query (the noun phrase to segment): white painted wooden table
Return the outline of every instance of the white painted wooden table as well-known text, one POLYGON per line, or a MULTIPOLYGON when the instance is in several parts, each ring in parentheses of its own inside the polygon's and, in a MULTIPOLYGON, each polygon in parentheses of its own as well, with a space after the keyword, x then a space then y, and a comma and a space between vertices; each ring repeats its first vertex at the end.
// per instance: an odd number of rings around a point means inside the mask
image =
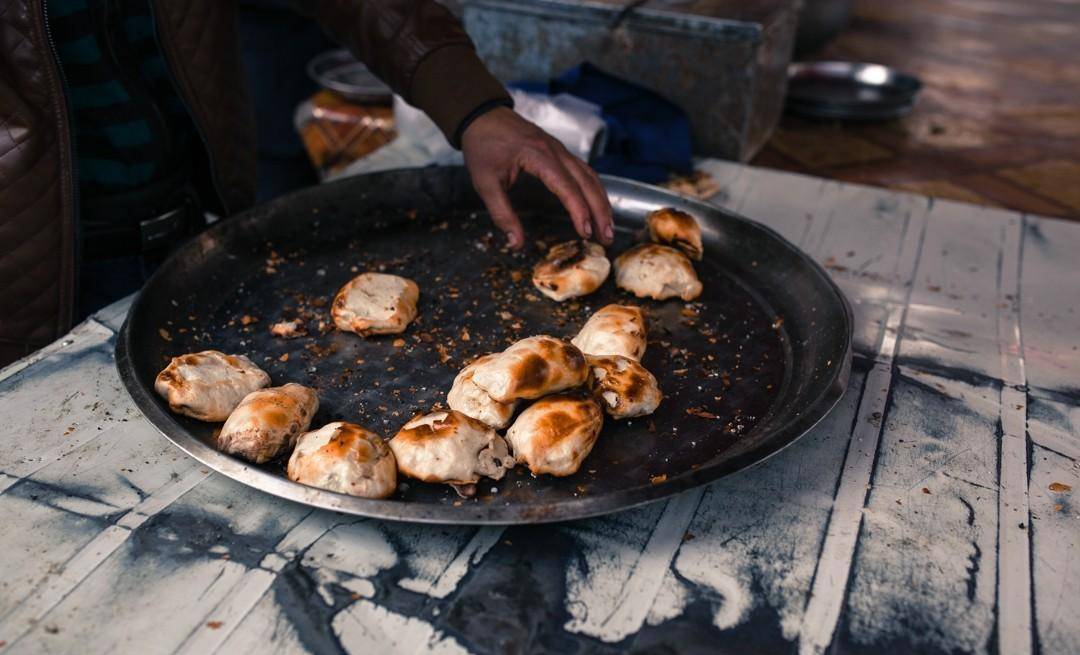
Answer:
POLYGON ((704 161, 725 189, 714 200, 774 227, 826 265, 856 306, 858 355, 848 394, 834 413, 807 437, 765 464, 671 500, 609 517, 554 526, 477 529, 386 523, 314 511, 245 488, 202 468, 160 437, 130 403, 113 368, 113 342, 127 306, 121 301, 75 329, 62 341, 0 372, 0 650, 11 653, 596 652, 1080 653, 1080 412, 1080 225, 716 162, 704 161))

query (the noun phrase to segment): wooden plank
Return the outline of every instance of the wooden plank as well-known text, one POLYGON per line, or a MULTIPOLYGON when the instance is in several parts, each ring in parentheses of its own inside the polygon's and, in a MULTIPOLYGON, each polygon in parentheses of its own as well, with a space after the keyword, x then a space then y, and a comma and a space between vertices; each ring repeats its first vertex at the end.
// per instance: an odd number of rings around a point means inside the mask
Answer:
MULTIPOLYGON (((1043 653, 1080 652, 1080 610, 1075 599, 1080 598, 1080 571, 1074 554, 1080 541, 1080 522, 1074 500, 1074 491, 1052 491, 1050 485, 1065 485, 1077 489, 1080 456, 1080 283, 1080 266, 1076 257, 1080 243, 1080 226, 1052 219, 1025 217, 1019 287, 1009 302, 1019 311, 1018 327, 1023 331, 1021 345, 1027 387, 1028 433, 1031 443, 1028 477, 1030 568, 1035 646, 1043 653)), ((1021 520, 1008 523, 1011 529, 1018 532, 1021 520)))
POLYGON ((1017 214, 945 201, 936 201, 928 224, 924 257, 914 281, 899 354, 902 360, 912 364, 968 371, 990 377, 999 377, 1001 368, 998 353, 998 327, 996 319, 999 299, 997 280, 1000 276, 1007 229, 1014 238, 1017 234, 1019 218, 1017 214))
POLYGON ((1028 395, 1028 431, 1032 442, 1047 450, 1052 451, 1071 462, 1080 462, 1080 399, 1061 395, 1051 395, 1039 390, 1032 390, 1028 395))
POLYGON ((1080 230, 1053 220, 1028 218, 1025 227, 1023 271, 1019 302, 1026 370, 1031 389, 1027 396, 1028 416, 1027 430, 1033 445, 1031 450, 1029 491, 1030 509, 1031 568, 1036 642, 1041 653, 1080 652, 1080 605, 1074 600, 1080 596, 1080 570, 1075 553, 1080 545, 1080 510, 1075 502, 1080 489, 1080 408, 1078 342, 1080 330, 1080 295, 1077 288, 1076 244, 1080 244, 1080 230))
POLYGON ((1033 652, 1032 611, 1032 574, 1030 566, 1030 518, 1028 484, 1028 446, 1024 422, 1026 402, 1024 393, 1006 385, 1001 391, 998 528, 998 642, 1003 652, 1016 653, 1020 655, 1033 652))
POLYGON ((910 253, 918 253, 926 216, 934 207, 934 201, 911 194, 897 194, 869 187, 850 185, 788 173, 750 169, 728 162, 710 161, 700 166, 727 182, 726 190, 715 201, 775 229, 824 265, 851 301, 856 317, 856 349, 868 356, 876 356, 890 313, 905 305, 912 272, 910 253), (801 199, 797 211, 792 208, 791 198, 801 199))
POLYGON ((290 620, 288 613, 280 604, 275 594, 269 592, 263 594, 255 605, 244 617, 239 628, 231 632, 225 642, 216 650, 202 651, 206 653, 224 653, 236 655, 297 655, 316 652, 311 648, 307 647, 300 631, 306 628, 305 623, 290 620))
POLYGON ((576 522, 561 528, 577 542, 580 560, 571 557, 567 563, 566 609, 570 618, 563 627, 567 631, 591 636, 607 642, 618 642, 635 633, 642 627, 685 532, 704 492, 697 488, 665 502, 590 521, 576 522))
POLYGON ((423 619, 408 616, 394 612, 367 600, 361 600, 335 615, 332 626, 339 638, 344 652, 355 653, 375 652, 380 653, 409 653, 439 655, 468 655, 468 651, 452 637, 445 635, 423 619))
MULTIPOLYGON (((86 375, 90 371, 113 369, 112 352, 113 332, 92 319, 82 324, 67 336, 31 358, 32 363, 26 367, 6 369, 7 377, 0 381, 0 406, 5 408, 5 422, 2 428, 4 448, 0 450, 0 470, 10 478, 22 478, 51 463, 65 454, 101 436, 104 427, 140 416, 131 404, 116 375, 86 375), (24 436, 35 435, 32 440, 24 436)), ((4 487, 12 482, 9 478, 4 487)))
POLYGON ((721 186, 721 191, 708 199, 713 203, 766 225, 794 243, 799 243, 814 217, 813 201, 805 211, 793 212, 785 199, 796 193, 803 193, 806 198, 819 198, 822 186, 830 183, 800 176, 774 172, 765 172, 746 168, 735 163, 718 160, 703 160, 698 164, 698 168, 711 174, 721 186), (774 193, 776 188, 786 189, 783 194, 774 193))
POLYGON ((132 294, 101 309, 92 316, 95 320, 113 331, 118 333, 126 317, 131 305, 135 298, 136 294, 132 294))
MULTIPOLYGON (((244 650, 273 639, 279 622, 289 615, 278 604, 265 599, 277 585, 289 583, 278 578, 288 566, 290 579, 299 571, 314 583, 312 591, 323 605, 329 624, 338 625, 335 617, 342 611, 349 611, 353 602, 393 592, 387 584, 430 598, 441 598, 452 592, 471 566, 477 564, 502 532, 500 528, 448 527, 371 521, 324 512, 315 512, 281 541, 260 567, 249 571, 241 582, 196 624, 180 651, 194 653, 210 652, 228 643, 227 651, 244 650), (338 590, 347 590, 354 598, 344 604, 337 599, 338 590), (201 625, 219 621, 221 625, 217 630, 204 630, 201 625), (278 618, 268 622, 265 612, 277 613, 278 618)), ((355 636, 356 627, 351 619, 325 636, 336 644, 355 636)), ((419 624, 406 622, 410 629, 423 631, 419 624)), ((373 616, 369 611, 355 610, 358 616, 373 616)))
MULTIPOLYGON (((387 525, 380 522, 316 511, 311 520, 337 520, 330 528, 316 535, 312 530, 305 539, 283 540, 276 553, 287 561, 273 568, 276 575, 261 585, 261 596, 233 594, 222 606, 234 608, 241 604, 248 605, 237 616, 234 623, 221 627, 227 639, 221 642, 219 636, 197 626, 183 651, 192 653, 277 652, 281 653, 343 651, 340 630, 334 628, 335 617, 361 599, 372 598, 387 589, 378 589, 374 580, 399 565, 401 552, 385 531, 387 525), (323 515, 334 518, 315 518, 323 515)), ((219 608, 207 615, 207 621, 225 619, 219 608)))
MULTIPOLYGON (((968 380, 973 373, 996 374, 1002 369, 998 343, 1000 336, 997 321, 984 319, 998 316, 1002 295, 1000 284, 1003 249, 1008 247, 1008 234, 1013 234, 1012 263, 1018 261, 1019 216, 1002 212, 990 213, 978 228, 974 222, 979 214, 970 207, 956 203, 941 202, 932 204, 917 271, 912 277, 909 302, 901 326, 887 325, 878 360, 883 364, 876 372, 882 388, 875 407, 866 416, 869 445, 853 451, 857 459, 845 464, 845 471, 859 472, 853 479, 868 481, 871 464, 875 482, 882 475, 905 475, 911 465, 882 458, 895 436, 883 434, 878 445, 873 439, 874 427, 884 414, 883 401, 889 389, 886 354, 891 340, 896 343, 898 361, 910 366, 955 372, 967 370, 961 377, 968 380), (971 326, 981 321, 987 324, 979 331, 958 331, 957 325, 971 326), (974 232, 985 236, 966 240, 964 235, 974 232)), ((887 634, 888 622, 861 618, 851 610, 860 607, 853 595, 860 585, 859 574, 872 577, 892 564, 872 558, 888 551, 876 551, 873 525, 864 522, 863 495, 853 483, 846 493, 842 479, 835 518, 847 517, 826 539, 825 555, 830 555, 830 539, 836 534, 835 543, 843 544, 843 552, 853 552, 856 539, 859 544, 858 566, 850 578, 841 574, 847 560, 823 557, 805 620, 802 652, 822 652, 833 639, 821 626, 835 625, 833 616, 839 618, 836 600, 850 584, 842 638, 847 645, 872 643, 879 647, 898 636, 887 634), (823 596, 831 599, 828 612, 812 610, 827 605, 817 602, 819 586, 823 596)), ((912 532, 948 533, 949 528, 933 522, 912 527, 912 532)), ((955 482, 947 480, 949 494, 960 495, 955 482)), ((899 580, 895 582, 898 595, 906 590, 899 580)), ((913 518, 906 515, 892 518, 902 523, 913 518)), ((866 496, 869 509, 874 506, 874 495, 866 496)), ((1016 274, 1006 271, 1005 275, 1015 281, 1016 274)), ((996 412, 1003 406, 999 400, 993 407, 996 412)), ((890 535, 878 526, 877 535, 890 535)), ((989 384, 988 377, 978 384, 989 384)))
POLYGON ((696 631, 721 642, 742 644, 749 651, 790 650, 789 642, 797 638, 824 531, 832 509, 832 499, 866 377, 864 369, 855 371, 840 405, 818 426, 783 452, 757 466, 709 486, 681 544, 663 588, 652 604, 647 626, 634 641, 634 648, 645 650, 679 646, 678 635, 696 631), (682 616, 688 607, 701 606, 712 625, 706 628, 682 616))
MULTIPOLYGON (((787 173, 751 169, 753 174, 739 174, 735 208, 775 229, 824 265, 848 297, 855 312, 856 350, 870 357, 876 357, 888 332, 886 328, 891 316, 894 323, 907 303, 916 258, 920 252, 928 217, 936 210, 934 201, 911 194, 898 194, 868 187, 849 185, 787 173), (800 198, 799 211, 793 211, 790 200, 793 196, 800 198)), ((714 162, 709 170, 744 169, 729 162, 714 162)))
POLYGON ((417 599, 436 599, 452 593, 469 568, 478 564, 502 530, 498 528, 435 526, 371 521, 339 516, 337 525, 291 554, 279 546, 278 553, 285 564, 273 568, 277 575, 271 579, 255 571, 248 574, 254 581, 229 597, 205 617, 210 621, 234 616, 235 625, 217 634, 196 628, 182 651, 194 653, 219 652, 316 652, 326 649, 364 650, 360 641, 369 637, 407 651, 418 644, 426 648, 455 648, 455 641, 441 638, 441 632, 416 616, 410 618, 387 606, 388 597, 406 596, 413 614, 417 614, 417 599), (319 616, 322 624, 308 627, 315 634, 301 634, 291 625, 306 615, 319 616), (299 580, 308 586, 306 595, 297 600, 292 589, 299 580), (380 607, 369 600, 378 598, 380 607), (342 591, 351 595, 343 600, 342 591))
POLYGON ((1022 275, 1019 293, 1024 356, 1027 368, 1026 374, 1029 386, 1075 395, 1080 393, 1080 274, 1080 229, 1077 224, 1053 219, 1027 217, 1023 244, 1022 275))
MULTIPOLYGON (((1080 581, 1080 531, 1080 465, 1074 460, 1036 445, 1032 450, 1032 470, 1030 487, 1031 509, 1032 555, 1035 619, 1039 649, 1042 653, 1080 653, 1080 581)), ((1080 430, 1072 435, 1080 440, 1080 430)))
POLYGON ((154 652, 172 652, 243 577, 246 571, 260 562, 282 535, 299 522, 310 511, 305 507, 282 501, 265 502, 262 493, 215 475, 142 524, 57 604, 36 622, 29 633, 8 647, 12 653, 31 653, 72 648, 76 643, 83 652, 120 652, 144 648, 154 652))
POLYGON ((1016 300, 1020 291, 1023 230, 1018 216, 1007 223, 999 268, 997 322, 1001 386, 999 420, 1000 424, 998 530, 998 644, 1001 651, 1025 655, 1033 652, 1032 591, 1031 586, 1028 475, 1028 446, 1026 426, 1026 377, 1020 321, 1020 309, 1016 300))
POLYGON ((431 598, 443 598, 452 593, 471 566, 480 561, 502 534, 502 527, 478 528, 474 526, 437 526, 391 522, 380 522, 380 530, 394 546, 404 565, 398 574, 383 579, 393 582, 399 588, 431 598))
POLYGON ((933 651, 981 652, 990 646, 990 634, 978 627, 993 625, 995 604, 1003 610, 997 617, 995 638, 1005 652, 1030 652, 1030 590, 1026 533, 997 515, 1014 512, 1027 516, 1024 430, 1023 368, 1015 313, 1008 301, 1019 278, 1020 220, 1016 215, 996 214, 998 241, 957 238, 971 229, 969 208, 945 202, 933 212, 909 312, 915 330, 904 330, 899 354, 909 377, 917 376, 924 389, 914 394, 906 380, 895 389, 879 451, 848 599, 840 647, 851 650, 873 652, 916 636, 915 647, 933 651), (929 549, 930 569, 952 574, 930 579, 889 559, 899 543, 912 550, 956 541, 955 523, 940 517, 960 510, 948 499, 942 507, 918 495, 958 499, 969 519, 973 573, 967 579, 968 599, 951 597, 964 560, 954 555, 964 549, 929 549), (948 454, 944 464, 934 469, 934 485, 915 490, 919 459, 907 463, 890 458, 902 445, 909 449, 928 448, 921 456, 934 463, 934 451, 948 454), (993 334, 950 334, 959 315, 993 316, 993 334), (999 577, 995 592, 974 574, 988 568, 979 562, 993 551, 999 577), (893 507, 879 489, 883 480, 900 487, 893 507), (1000 459, 967 463, 973 453, 994 453, 1000 447, 1000 459), (997 479, 972 479, 969 473, 991 474, 1000 460, 1002 474, 997 479), (898 616, 907 616, 907 632, 895 630, 898 616), (927 540, 925 544, 904 542, 911 534, 927 540), (941 291, 958 278, 957 293, 941 291), (946 394, 953 402, 943 403, 931 393, 946 394), (986 260, 998 263, 992 268, 975 265, 986 260), (941 428, 964 418, 967 424, 941 428), (1006 378, 1004 386, 986 375, 1006 378), (910 621, 918 622, 920 630, 910 631, 910 621), (1002 494, 988 494, 1000 485, 1002 494), (950 611, 961 607, 963 616, 950 611))
POLYGON ((21 422, 44 429, 40 440, 21 438, 8 444, 7 453, 36 442, 43 444, 44 456, 9 463, 10 468, 26 477, 9 476, 4 495, 0 495, 0 511, 10 515, 9 529, 0 534, 0 548, 8 555, 0 572, 0 583, 8 592, 0 596, 0 640, 12 643, 84 579, 130 535, 132 529, 206 477, 198 464, 168 444, 134 409, 126 395, 121 394, 111 358, 111 332, 90 321, 75 331, 66 346, 4 381, 5 403, 11 403, 13 426, 21 422), (80 394, 57 410, 57 385, 66 379, 83 381, 80 394), (75 420, 81 427, 64 435, 46 426, 75 420), (54 377, 37 375, 43 369, 54 377))
POLYGON ((276 576, 286 565, 295 560, 298 551, 303 551, 325 534, 339 525, 346 525, 360 520, 346 518, 331 512, 312 510, 303 520, 291 529, 275 546, 274 551, 265 556, 258 567, 249 569, 233 590, 206 614, 202 622, 194 626, 176 652, 181 653, 203 654, 213 652, 224 643, 271 586, 276 576))
POLYGON ((862 520, 862 509, 870 483, 871 471, 880 438, 881 422, 891 385, 890 364, 877 362, 869 372, 835 494, 833 505, 799 632, 799 648, 801 653, 821 653, 833 640, 842 609, 845 590, 847 586, 855 553, 856 542, 862 520))
POLYGON ((503 534, 504 528, 500 526, 480 527, 450 561, 445 561, 446 550, 443 543, 437 543, 433 540, 422 540, 430 546, 434 546, 423 560, 417 558, 417 565, 422 561, 430 565, 418 569, 413 576, 399 580, 398 585, 405 589, 435 598, 444 598, 454 591, 471 566, 478 563, 503 534))
POLYGON ((47 576, 35 586, 33 594, 25 598, 6 615, 0 630, 15 642, 47 616, 49 612, 82 583, 115 551, 129 538, 133 529, 147 520, 152 515, 203 480, 205 476, 202 472, 194 471, 183 478, 168 483, 123 517, 115 524, 109 525, 70 557, 60 569, 50 569, 47 576))
POLYGON ((862 508, 866 498, 881 431, 881 422, 892 381, 892 363, 903 328, 912 284, 923 250, 924 237, 928 220, 925 212, 915 214, 913 208, 907 206, 902 210, 906 220, 897 237, 901 244, 895 262, 890 263, 887 258, 870 257, 861 269, 870 271, 879 284, 855 284, 854 289, 866 294, 867 300, 864 304, 854 300, 857 319, 878 327, 863 331, 862 348, 872 348, 874 364, 870 371, 847 453, 813 583, 800 630, 800 653, 821 653, 833 640, 842 609, 862 518, 862 508), (883 318, 858 310, 861 304, 883 310, 883 318))
POLYGON ((996 595, 994 555, 997 541, 996 461, 999 388, 995 384, 975 385, 917 371, 905 370, 893 382, 889 405, 884 414, 880 445, 865 509, 837 646, 842 652, 875 653, 892 651, 938 653, 987 653, 993 638, 996 595))
MULTIPOLYGON (((11 575, 26 578, 29 583, 25 586, 13 586, 12 602, 0 619, 0 640, 13 644, 42 619, 130 537, 132 531, 166 506, 204 480, 207 473, 193 468, 183 476, 169 479, 113 522, 109 520, 80 522, 73 527, 71 521, 63 521, 66 516, 50 516, 32 507, 24 516, 33 517, 32 537, 15 538, 19 546, 31 541, 38 549, 21 553, 14 558, 25 557, 21 567, 5 567, 11 575), (31 560, 43 550, 58 558, 38 563, 31 560), (58 549, 48 542, 49 537, 59 539, 63 546, 58 549)), ((78 509, 88 509, 85 503, 66 510, 78 514, 78 509)))
POLYGON ((803 247, 824 265, 851 302, 855 316, 855 347, 857 352, 881 360, 882 356, 891 356, 907 305, 915 268, 920 257, 929 214, 933 207, 922 198, 908 195, 893 196, 864 189, 845 189, 829 195, 830 200, 836 207, 826 229, 814 228, 803 247))

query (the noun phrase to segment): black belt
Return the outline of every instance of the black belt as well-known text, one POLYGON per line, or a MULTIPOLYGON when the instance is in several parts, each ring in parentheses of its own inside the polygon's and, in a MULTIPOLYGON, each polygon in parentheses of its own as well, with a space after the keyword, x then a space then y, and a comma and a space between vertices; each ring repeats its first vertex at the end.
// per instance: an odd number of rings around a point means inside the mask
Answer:
POLYGON ((126 216, 121 204, 112 202, 105 205, 95 202, 90 206, 91 212, 82 212, 81 222, 82 234, 82 250, 84 259, 101 259, 144 254, 162 254, 205 227, 205 217, 196 196, 190 190, 174 194, 174 200, 148 215, 132 217, 126 216))

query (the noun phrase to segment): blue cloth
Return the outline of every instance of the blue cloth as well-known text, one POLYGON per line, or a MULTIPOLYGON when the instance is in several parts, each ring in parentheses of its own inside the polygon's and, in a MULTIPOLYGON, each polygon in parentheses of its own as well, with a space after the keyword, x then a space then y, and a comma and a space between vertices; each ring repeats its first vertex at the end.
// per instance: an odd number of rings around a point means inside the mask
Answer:
POLYGON ((514 85, 526 91, 553 94, 568 93, 600 106, 608 132, 606 149, 591 163, 597 171, 650 183, 664 182, 674 173, 689 173, 692 169, 692 150, 689 120, 680 108, 654 92, 609 74, 587 62, 569 70, 548 83, 522 83, 514 85))

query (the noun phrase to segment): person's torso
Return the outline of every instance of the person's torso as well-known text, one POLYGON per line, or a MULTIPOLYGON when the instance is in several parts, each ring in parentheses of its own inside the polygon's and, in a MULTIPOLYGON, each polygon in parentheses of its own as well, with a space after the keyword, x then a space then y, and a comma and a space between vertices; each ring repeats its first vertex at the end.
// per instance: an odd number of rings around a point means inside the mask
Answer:
POLYGON ((107 221, 157 211, 171 202, 187 183, 188 173, 197 139, 189 114, 175 87, 157 39, 149 0, 45 0, 47 25, 61 71, 70 113, 82 218, 92 221, 107 221))

